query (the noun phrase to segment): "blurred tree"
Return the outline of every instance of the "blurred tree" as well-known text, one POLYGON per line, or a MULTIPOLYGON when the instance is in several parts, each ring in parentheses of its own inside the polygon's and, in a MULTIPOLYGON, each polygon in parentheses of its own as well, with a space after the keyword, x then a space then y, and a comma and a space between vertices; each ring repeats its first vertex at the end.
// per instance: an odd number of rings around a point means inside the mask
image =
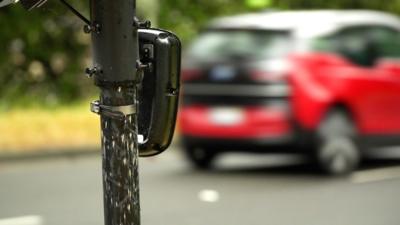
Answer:
POLYGON ((192 37, 212 18, 217 16, 233 14, 248 11, 245 1, 223 0, 215 0, 211 1, 207 0, 193 0, 189 1, 185 0, 159 0, 160 7, 159 22, 160 27, 172 30, 177 33, 184 42, 187 42, 192 37))
POLYGON ((396 13, 400 12, 400 0, 393 0, 389 2, 384 1, 362 0, 331 0, 333 1, 317 0, 310 1, 308 0, 275 0, 274 2, 276 7, 291 9, 319 9, 324 8, 347 9, 369 9, 382 10, 396 13))
MULTIPOLYGON (((96 90, 91 80, 84 77, 84 69, 91 65, 90 36, 82 32, 83 23, 57 1, 50 1, 41 8, 28 12, 19 5, 9 6, 0 10, 0 96, 0 112, 16 105, 28 106, 32 105, 57 106, 61 104, 70 103, 95 94, 96 90)), ((157 20, 157 0, 138 0, 138 16, 157 20)), ((68 0, 71 4, 88 16, 88 1, 68 0)))
POLYGON ((271 6, 272 1, 270 0, 246 0, 246 5, 247 7, 256 9, 265 8, 271 6))
MULTIPOLYGON (((96 90, 91 80, 86 78, 83 74, 84 68, 91 65, 89 43, 90 45, 90 36, 82 32, 82 22, 74 16, 56 1, 51 1, 43 8, 28 13, 18 5, 0 9, 0 16, 0 98, 0 110, 15 105, 27 105, 38 104, 50 106, 67 103, 92 95, 96 90)), ((389 2, 366 0, 311 0, 192 0, 138 0, 138 17, 150 19, 161 27, 176 32, 186 44, 211 19, 215 17, 265 9, 267 6, 275 8, 288 9, 314 9, 329 8, 346 9, 353 8, 376 9, 396 13, 400 13, 400 0, 393 0, 389 2)), ((69 0, 78 8, 88 15, 87 1, 69 0)))
MULTIPOLYGON (((90 37, 82 33, 82 23, 56 1, 51 1, 45 7, 28 13, 19 5, 3 8, 0 12, 0 47, 1 51, 0 58, 0 95, 2 99, 0 105, 3 109, 16 104, 32 105, 36 104, 55 105, 75 100, 90 93, 87 88, 93 85, 86 85, 89 81, 83 77, 83 69, 87 63, 89 55, 88 46, 90 37)), ((80 8, 85 9, 81 1, 75 0, 74 4, 80 8)))
POLYGON ((158 21, 158 12, 159 14, 158 0, 137 0, 138 16, 141 19, 151 20, 153 26, 156 27, 157 27, 158 21))

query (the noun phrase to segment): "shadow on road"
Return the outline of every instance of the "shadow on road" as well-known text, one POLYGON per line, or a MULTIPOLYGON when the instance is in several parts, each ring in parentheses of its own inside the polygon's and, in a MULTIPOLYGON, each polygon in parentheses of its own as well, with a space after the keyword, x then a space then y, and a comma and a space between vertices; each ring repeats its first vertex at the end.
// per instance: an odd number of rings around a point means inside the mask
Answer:
POLYGON ((376 169, 380 169, 392 167, 396 167, 400 166, 400 158, 396 158, 398 159, 367 159, 363 161, 361 165, 359 170, 365 170, 376 169))
MULTIPOLYGON (((283 155, 269 155, 257 156, 259 155, 248 156, 239 154, 234 156, 221 156, 212 169, 206 170, 197 170, 193 168, 188 172, 198 174, 240 176, 244 175, 257 176, 264 176, 266 175, 271 176, 290 177, 297 176, 295 177, 323 178, 328 176, 320 171, 316 164, 299 155, 293 155, 289 156, 283 155)), ((356 171, 363 171, 396 167, 400 167, 400 151, 393 155, 384 154, 371 156, 363 160, 358 170, 356 171)))

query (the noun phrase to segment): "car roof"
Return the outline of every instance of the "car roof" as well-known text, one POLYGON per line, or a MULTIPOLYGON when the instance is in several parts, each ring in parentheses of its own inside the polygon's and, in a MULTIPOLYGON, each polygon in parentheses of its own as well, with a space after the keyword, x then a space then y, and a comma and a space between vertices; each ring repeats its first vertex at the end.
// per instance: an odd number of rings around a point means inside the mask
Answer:
POLYGON ((258 13, 252 13, 215 19, 208 26, 209 29, 250 29, 273 30, 285 30, 293 32, 293 35, 302 38, 313 38, 329 34, 334 32, 341 28, 350 26, 375 25, 382 25, 390 27, 400 31, 400 19, 396 16, 383 12, 368 10, 304 10, 300 11, 269 11, 258 13))

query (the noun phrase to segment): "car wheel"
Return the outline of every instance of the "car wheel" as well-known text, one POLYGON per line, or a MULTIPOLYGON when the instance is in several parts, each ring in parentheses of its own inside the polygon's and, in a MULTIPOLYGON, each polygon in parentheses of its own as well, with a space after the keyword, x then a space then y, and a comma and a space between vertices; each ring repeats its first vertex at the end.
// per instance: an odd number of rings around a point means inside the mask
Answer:
POLYGON ((332 175, 345 175, 350 173, 358 167, 360 160, 360 152, 356 143, 357 131, 349 115, 345 111, 339 110, 334 110, 329 112, 325 118, 321 123, 317 131, 317 146, 315 156, 319 167, 325 172, 332 175))
POLYGON ((204 170, 209 169, 211 168, 213 163, 216 156, 216 152, 209 149, 199 147, 195 146, 191 146, 186 145, 184 148, 185 154, 188 159, 195 168, 204 170))

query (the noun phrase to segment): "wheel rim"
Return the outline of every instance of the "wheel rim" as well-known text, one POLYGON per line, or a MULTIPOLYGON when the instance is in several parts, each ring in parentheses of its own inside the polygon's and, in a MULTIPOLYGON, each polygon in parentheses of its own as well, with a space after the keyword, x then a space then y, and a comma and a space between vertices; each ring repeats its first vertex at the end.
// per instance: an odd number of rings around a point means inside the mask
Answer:
POLYGON ((330 140, 327 140, 321 149, 319 157, 320 162, 322 167, 330 173, 335 174, 344 174, 349 172, 353 170, 358 164, 359 160, 359 156, 357 148, 353 142, 348 138, 342 137, 338 137, 330 140))
POLYGON ((336 154, 333 158, 331 164, 331 170, 334 171, 336 172, 334 173, 341 173, 347 170, 349 167, 347 159, 343 154, 336 154))

